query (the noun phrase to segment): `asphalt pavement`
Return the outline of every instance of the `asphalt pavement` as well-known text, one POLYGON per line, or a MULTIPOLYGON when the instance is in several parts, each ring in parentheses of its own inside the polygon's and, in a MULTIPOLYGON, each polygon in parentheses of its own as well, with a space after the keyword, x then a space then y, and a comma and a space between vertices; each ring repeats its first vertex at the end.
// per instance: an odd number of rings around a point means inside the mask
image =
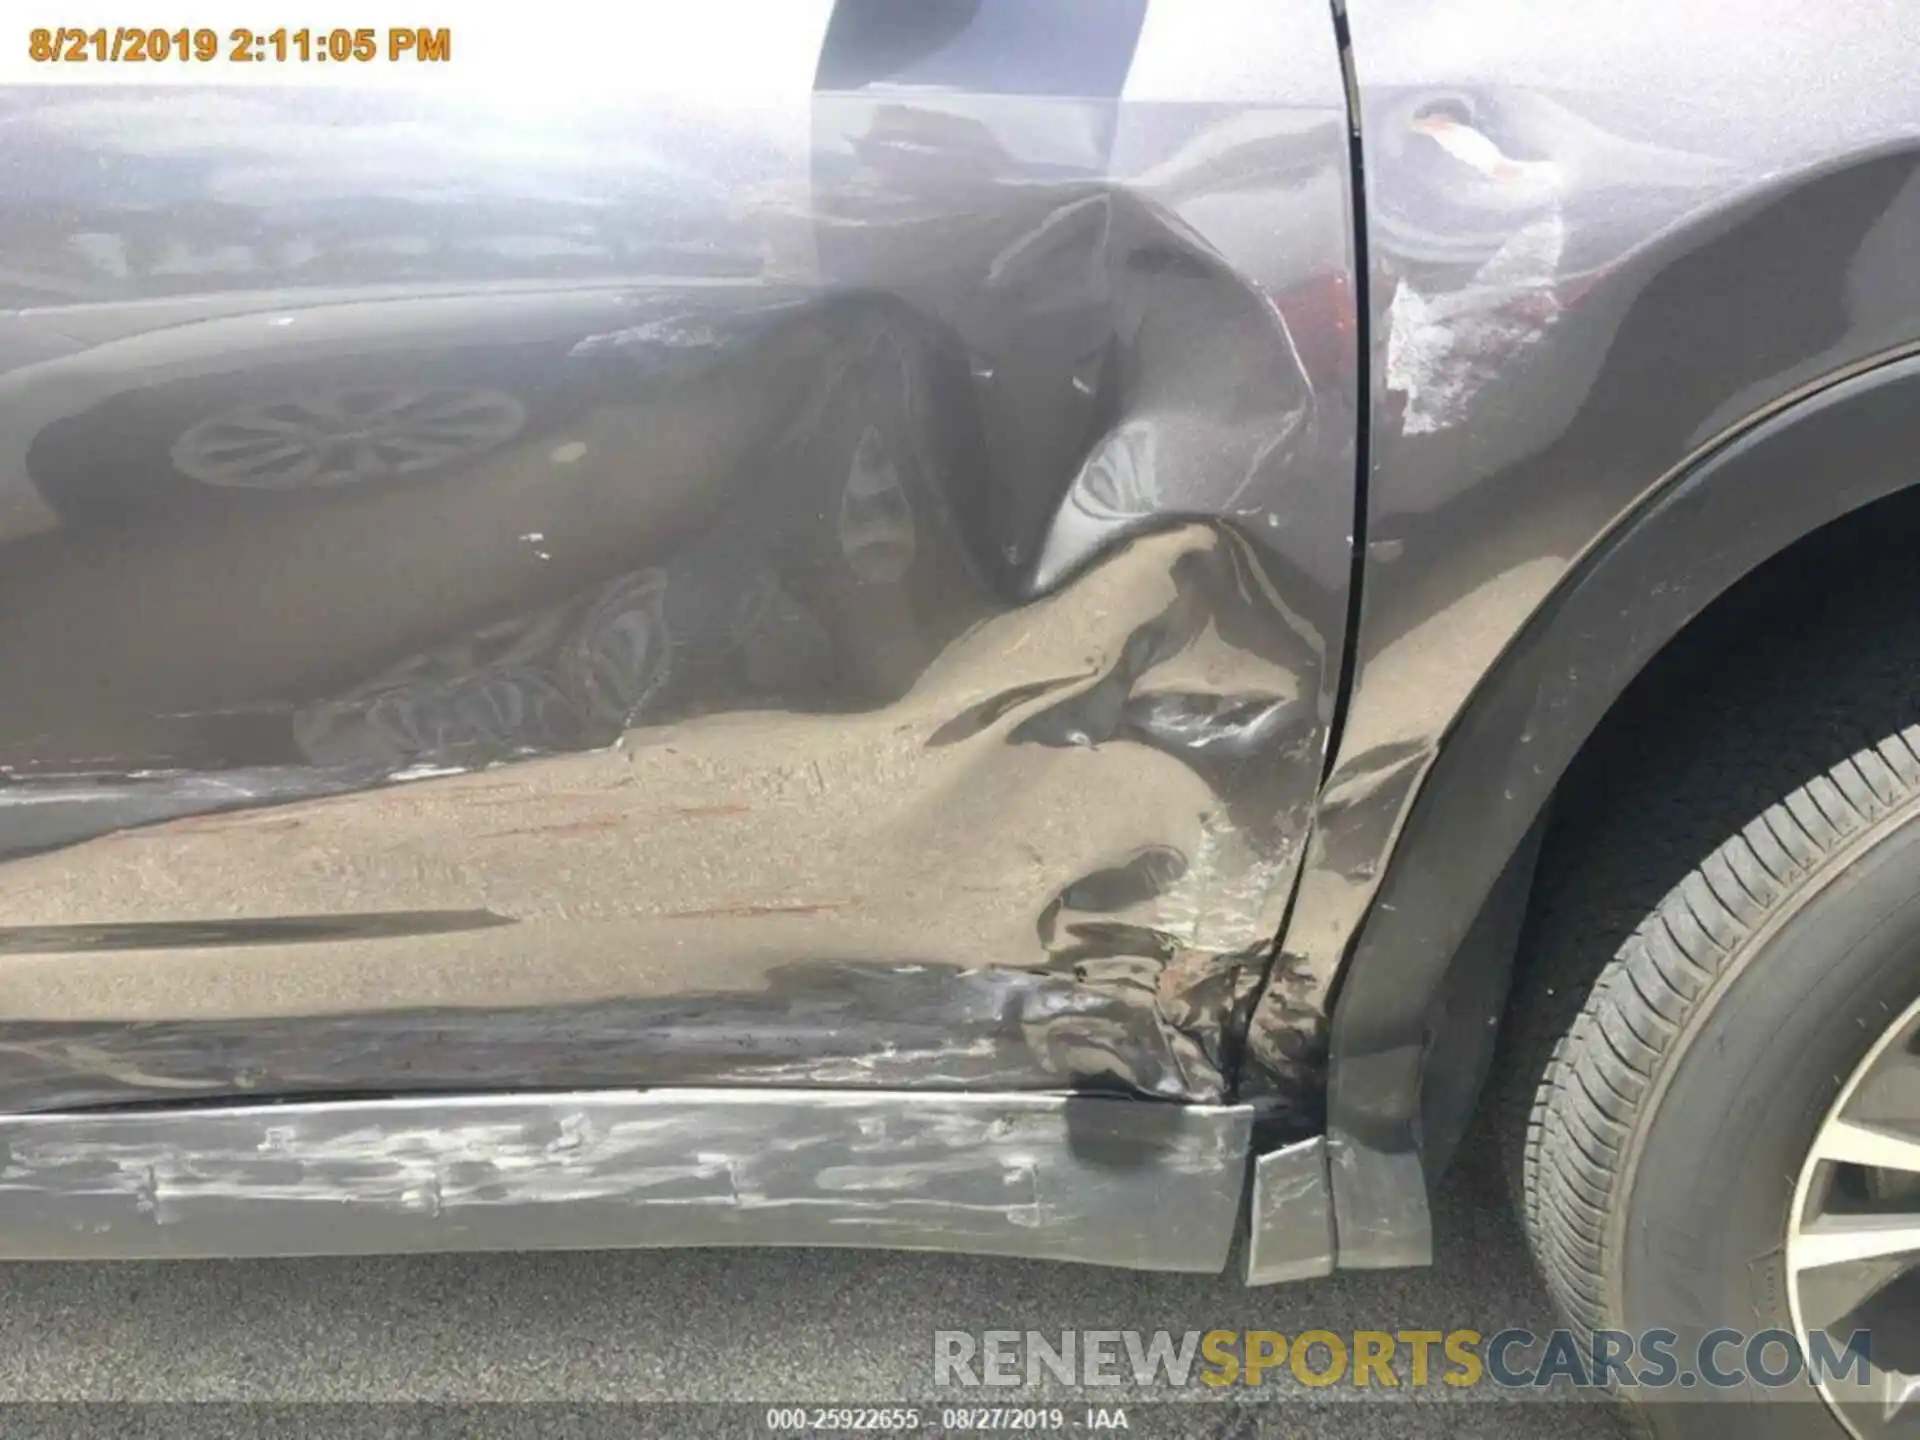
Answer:
POLYGON ((765 1433, 765 1406, 1011 1404, 1025 1400, 1063 1407, 1077 1429, 1089 1400, 1126 1410, 1133 1433, 1197 1435, 1513 1436, 1617 1440, 1623 1430, 1605 1401, 1432 1387, 1387 1400, 1379 1387, 1307 1391, 1285 1375, 1256 1391, 1140 1391, 936 1392, 932 1364, 934 1330, 1321 1330, 1550 1328, 1552 1319, 1488 1166, 1477 1164, 1447 1186, 1437 1217, 1441 1259, 1431 1271, 1345 1275, 1295 1286, 1250 1290, 1223 1278, 1155 1275, 1003 1260, 838 1251, 619 1252, 219 1262, 0 1266, 0 1400, 118 1402, 7 1412, 4 1433, 201 1436, 308 1433, 377 1435, 439 1433, 765 1433), (605 1402, 752 1402, 730 1410, 635 1411, 605 1402), (541 1402, 444 1410, 473 1402, 541 1402))

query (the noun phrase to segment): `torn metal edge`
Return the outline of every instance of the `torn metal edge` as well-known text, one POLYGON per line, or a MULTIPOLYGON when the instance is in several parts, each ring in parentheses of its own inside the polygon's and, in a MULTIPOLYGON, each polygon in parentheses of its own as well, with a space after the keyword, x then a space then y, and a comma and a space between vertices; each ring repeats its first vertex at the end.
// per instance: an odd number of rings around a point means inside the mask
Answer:
POLYGON ((1257 1157, 1253 1166, 1252 1196, 1245 1275, 1248 1285, 1263 1285, 1328 1276, 1335 1268, 1334 1224, 1324 1137, 1313 1137, 1257 1157))
POLYGON ((392 1098, 0 1116, 0 1259, 185 1258, 730 1245, 859 1246, 1018 1256, 1171 1271, 1222 1272, 1237 1228, 1253 1132, 1250 1106, 1195 1106, 1051 1095, 689 1089, 392 1098))

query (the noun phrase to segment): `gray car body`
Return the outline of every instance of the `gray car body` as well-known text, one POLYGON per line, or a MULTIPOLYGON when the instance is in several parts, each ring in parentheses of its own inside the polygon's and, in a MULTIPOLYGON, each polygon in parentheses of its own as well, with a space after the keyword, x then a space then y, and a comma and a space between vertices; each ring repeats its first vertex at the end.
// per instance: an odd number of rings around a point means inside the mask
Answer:
POLYGON ((1484 1065, 1537 823, 1568 763, 1637 670, 1736 578, 1831 518, 1899 486, 1906 352, 1920 336, 1912 19, 1891 5, 1614 7, 1568 19, 1489 0, 1373 0, 1341 10, 1240 0, 812 0, 679 29, 642 84, 579 86, 530 108, 459 90, 23 87, 0 99, 0 651, 13 685, 0 722, 0 1110, 19 1254, 208 1253, 423 1245, 768 1241, 916 1244, 1208 1269, 1250 1217, 1256 1279, 1426 1257, 1425 1197, 1484 1065), (333 483, 208 484, 208 468, 283 452, 218 438, 221 424, 307 425, 331 405, 333 483), (382 476, 357 451, 376 415, 452 397, 506 430, 478 448, 413 433, 434 464, 382 476), (741 63, 725 27, 778 14, 781 59, 741 63), (1179 1209, 1206 1233, 1115 1222, 1179 1209), (340 1201, 370 1206, 362 1228, 314 1218, 340 1201))

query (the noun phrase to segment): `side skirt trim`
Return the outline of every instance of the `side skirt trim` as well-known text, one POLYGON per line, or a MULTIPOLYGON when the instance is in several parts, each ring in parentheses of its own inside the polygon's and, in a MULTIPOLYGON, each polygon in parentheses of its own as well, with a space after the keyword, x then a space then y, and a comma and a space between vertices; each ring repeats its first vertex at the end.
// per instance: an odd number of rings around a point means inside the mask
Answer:
POLYGON ((1161 1270, 1221 1272, 1239 1224, 1252 1130, 1249 1106, 1187 1106, 1051 1095, 669 1089, 198 1106, 0 1116, 0 1259, 77 1259, 345 1254, 456 1250, 745 1245, 863 1246, 1022 1256, 1161 1270))
POLYGON ((1324 1137, 1316 1136, 1258 1157, 1255 1161, 1245 1275, 1248 1285, 1272 1284, 1328 1276, 1335 1268, 1335 1230, 1324 1137))

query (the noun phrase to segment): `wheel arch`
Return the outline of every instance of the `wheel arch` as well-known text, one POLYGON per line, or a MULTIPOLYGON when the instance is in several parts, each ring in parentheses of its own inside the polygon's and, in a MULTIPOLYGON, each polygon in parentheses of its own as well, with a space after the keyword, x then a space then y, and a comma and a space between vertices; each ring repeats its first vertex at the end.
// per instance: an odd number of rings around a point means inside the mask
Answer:
POLYGON ((1675 469, 1574 566, 1485 675, 1445 737, 1406 818, 1390 862, 1347 957, 1330 1007, 1326 1126, 1340 1265, 1361 1268, 1424 1263, 1432 1256, 1426 1197, 1471 1114, 1493 1047, 1494 1024, 1505 998, 1542 824, 1561 780, 1639 674, 1741 580, 1844 516, 1920 483, 1920 345, 1853 366, 1771 407, 1675 469))

